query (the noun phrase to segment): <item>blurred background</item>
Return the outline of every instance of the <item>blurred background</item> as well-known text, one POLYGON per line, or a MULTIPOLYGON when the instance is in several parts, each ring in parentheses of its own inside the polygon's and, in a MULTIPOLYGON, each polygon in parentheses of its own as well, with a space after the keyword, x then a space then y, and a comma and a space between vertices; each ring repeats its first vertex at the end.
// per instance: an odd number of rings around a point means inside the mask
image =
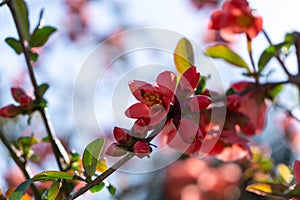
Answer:
MULTIPOLYGON (((56 27, 58 30, 45 46, 38 50, 40 56, 38 62, 34 65, 37 78, 39 83, 48 83, 50 87, 46 94, 51 118, 58 136, 69 150, 75 150, 81 154, 85 147, 77 132, 74 116, 73 102, 82 103, 82 111, 87 106, 83 96, 74 96, 73 92, 77 77, 85 61, 97 45, 114 35, 128 30, 140 28, 158 28, 177 32, 194 41, 200 46, 204 48, 217 42, 227 43, 248 61, 246 45, 246 39, 242 36, 223 35, 217 31, 207 30, 211 12, 222 5, 223 0, 149 0, 52 0, 51 2, 44 0, 27 1, 32 29, 37 23, 40 10, 44 8, 44 24, 56 27)), ((112 196, 105 190, 95 194, 87 194, 78 199, 134 199, 157 200, 161 199, 208 200, 266 199, 244 191, 245 183, 256 176, 261 179, 267 179, 271 166, 281 162, 291 166, 293 160, 299 157, 300 148, 299 121, 289 117, 284 113, 282 108, 271 106, 268 112, 268 123, 265 131, 259 136, 253 138, 255 156, 252 161, 243 160, 235 162, 224 163, 214 158, 201 159, 195 158, 182 159, 161 170, 149 173, 138 174, 117 172, 108 179, 117 189, 116 195, 112 196)), ((9 10, 5 6, 0 8, 0 107, 13 102, 10 92, 11 86, 21 86, 30 93, 32 89, 23 57, 17 55, 4 41, 6 37, 17 35, 9 10)), ((121 76, 132 70, 140 63, 146 63, 154 59, 158 62, 166 63, 166 57, 149 52, 145 54, 136 53, 129 59, 122 59, 112 67, 106 70, 107 80, 98 83, 98 87, 95 94, 95 113, 103 131, 109 136, 117 120, 111 115, 112 111, 110 99, 105 96, 111 92, 111 87, 115 87, 113 76, 121 76)), ((249 0, 250 5, 257 13, 263 17, 263 25, 274 43, 278 43, 282 41, 286 33, 299 30, 299 10, 300 3, 296 0, 277 1, 267 0, 249 0)), ((30 126, 26 126, 28 117, 24 116, 14 119, 1 119, 0 124, 2 129, 10 140, 14 140, 21 135, 29 135, 34 132, 37 137, 42 138, 46 135, 38 114, 33 114, 30 126)), ((22 175, 17 173, 17 167, 9 157, 6 148, 1 144, 0 153, 0 185, 3 191, 20 183, 22 175)), ((42 159, 29 165, 35 173, 48 169, 57 169, 48 144, 42 143, 35 147, 39 155, 42 159)), ((242 70, 229 66, 218 60, 213 60, 215 67, 219 70, 225 87, 238 80, 245 79, 242 75, 242 70)), ((292 86, 286 86, 277 101, 285 108, 292 110, 298 110, 299 100, 299 92, 292 86)), ((108 41, 105 47, 107 51, 99 56, 104 60, 111 54, 122 51, 123 45, 122 40, 113 39, 108 41)), ((268 65, 270 73, 266 80, 271 81, 285 80, 285 76, 275 59, 268 65)), ((89 117, 83 112, 80 123, 84 124, 88 138, 99 138, 99 127, 89 123, 89 117)), ((258 59, 261 53, 268 45, 264 37, 260 35, 253 41, 254 59, 258 59)), ((296 72, 296 57, 290 56, 285 61, 289 69, 296 72)), ((172 60, 168 60, 167 64, 172 67, 172 60)))

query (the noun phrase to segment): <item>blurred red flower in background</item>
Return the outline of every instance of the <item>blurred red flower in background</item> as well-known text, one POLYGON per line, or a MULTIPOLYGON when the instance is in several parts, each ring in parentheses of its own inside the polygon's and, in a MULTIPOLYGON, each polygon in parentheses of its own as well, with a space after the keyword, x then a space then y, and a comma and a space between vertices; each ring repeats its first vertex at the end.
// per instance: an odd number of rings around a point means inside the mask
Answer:
POLYGON ((259 32, 262 31, 262 17, 255 15, 249 6, 248 2, 245 0, 229 0, 224 3, 221 10, 217 10, 212 13, 211 17, 211 21, 208 28, 225 31, 231 33, 245 33, 251 38, 256 37, 259 32))

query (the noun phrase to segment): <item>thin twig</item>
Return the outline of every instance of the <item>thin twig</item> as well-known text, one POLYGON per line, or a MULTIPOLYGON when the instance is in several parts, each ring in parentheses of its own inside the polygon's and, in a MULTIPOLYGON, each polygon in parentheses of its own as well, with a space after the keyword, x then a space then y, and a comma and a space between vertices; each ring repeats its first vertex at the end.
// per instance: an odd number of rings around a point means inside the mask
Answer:
POLYGON ((257 84, 258 82, 258 76, 257 71, 254 60, 252 50, 252 44, 251 40, 252 41, 250 37, 249 37, 247 33, 247 39, 248 53, 250 58, 251 64, 253 68, 253 73, 255 76, 255 80, 257 84))
POLYGON ((128 161, 135 156, 133 153, 129 153, 125 156, 111 167, 108 169, 94 180, 79 190, 68 197, 67 196, 66 200, 71 200, 75 199, 86 192, 93 187, 100 184, 100 183, 113 173, 128 161))
MULTIPOLYGON (((104 172, 94 180, 79 190, 68 197, 67 196, 66 200, 72 200, 78 197, 86 192, 93 187, 99 184, 109 176, 122 166, 128 161, 136 155, 130 151, 129 153, 111 167, 104 172)), ((161 131, 165 125, 167 123, 163 121, 158 126, 152 133, 149 137, 145 138, 144 141, 148 142, 148 143, 152 141, 161 131)))
MULTIPOLYGON (((53 129, 48 115, 47 114, 47 110, 44 108, 40 108, 39 110, 42 116, 43 121, 48 135, 51 142, 51 145, 57 162, 60 170, 63 171, 65 170, 69 159, 68 158, 66 151, 63 147, 59 140, 57 138, 53 129)), ((43 100, 43 97, 40 90, 36 80, 32 65, 30 59, 29 51, 28 50, 25 46, 25 40, 21 30, 20 23, 17 16, 13 0, 9 0, 7 3, 13 17, 20 40, 20 42, 27 66, 29 73, 31 82, 33 86, 36 99, 40 102, 43 100)))
MULTIPOLYGON (((287 70, 287 68, 284 63, 281 59, 278 54, 274 56, 276 57, 276 58, 279 63, 285 72, 289 77, 290 77, 294 76, 287 70)), ((264 29, 263 32, 263 33, 265 37, 270 45, 274 45, 273 44, 269 36, 268 35, 264 29)))
MULTIPOLYGON (((22 157, 18 156, 18 151, 17 153, 13 146, 9 143, 2 132, 0 130, 0 138, 10 153, 14 161, 21 170, 24 175, 26 179, 30 179, 31 177, 29 171, 26 167, 25 161, 24 161, 22 157)), ((39 191, 33 182, 32 184, 31 182, 30 187, 36 199, 41 199, 41 197, 39 191)))

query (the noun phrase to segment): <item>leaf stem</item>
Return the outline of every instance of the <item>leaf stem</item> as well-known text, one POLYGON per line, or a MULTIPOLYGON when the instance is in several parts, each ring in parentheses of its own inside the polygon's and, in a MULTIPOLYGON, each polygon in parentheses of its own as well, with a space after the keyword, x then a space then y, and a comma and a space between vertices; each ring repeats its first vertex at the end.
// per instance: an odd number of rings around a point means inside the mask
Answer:
MULTIPOLYGON (((10 153, 14 161, 21 170, 24 175, 26 179, 30 179, 31 177, 29 171, 26 167, 26 163, 24 159, 22 157, 18 156, 18 152, 15 149, 9 142, 5 137, 3 133, 0 130, 0 138, 10 153)), ((35 197, 35 199, 41 199, 41 197, 39 191, 33 182, 32 184, 31 182, 30 187, 35 197)))
MULTIPOLYGON (((69 159, 66 151, 56 136, 49 117, 47 113, 47 109, 41 107, 39 110, 42 116, 43 121, 48 135, 51 142, 51 145, 57 162, 60 170, 63 171, 65 170, 69 159)), ((20 39, 20 43, 23 51, 26 63, 28 69, 31 82, 33 86, 36 99, 40 102, 43 100, 43 97, 40 90, 36 80, 32 65, 30 59, 29 51, 28 50, 25 46, 25 40, 23 35, 22 32, 19 20, 16 13, 16 9, 13 0, 8 0, 7 4, 13 17, 14 22, 20 39)))

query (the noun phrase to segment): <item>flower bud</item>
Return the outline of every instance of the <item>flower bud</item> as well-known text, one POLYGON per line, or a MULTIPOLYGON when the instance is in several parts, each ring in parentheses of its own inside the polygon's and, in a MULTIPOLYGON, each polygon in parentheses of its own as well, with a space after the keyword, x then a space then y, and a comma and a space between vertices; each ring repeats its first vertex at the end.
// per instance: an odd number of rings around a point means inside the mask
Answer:
POLYGON ((141 141, 137 141, 134 145, 133 147, 133 151, 136 155, 137 157, 142 158, 150 154, 151 150, 151 149, 148 143, 146 142, 141 141))
POLYGON ((32 101, 31 97, 27 96, 28 95, 25 95, 21 96, 19 100, 21 101, 19 101, 21 106, 22 107, 27 107, 31 105, 33 101, 32 101))
POLYGON ((119 143, 114 143, 110 145, 107 149, 105 154, 113 157, 117 157, 125 155, 128 151, 124 150, 119 143))
POLYGON ((130 145, 130 142, 131 144, 133 138, 132 137, 129 133, 129 131, 128 130, 117 127, 115 127, 113 131, 114 136, 116 140, 117 141, 121 144, 130 145))
POLYGON ((25 89, 23 89, 19 87, 13 87, 12 89, 11 87, 11 91, 13 98, 16 100, 14 101, 20 102, 20 98, 23 96, 28 96, 24 90, 25 89))
POLYGON ((13 104, 6 106, 0 109, 0 116, 7 118, 11 118, 15 117, 21 113, 21 108, 19 106, 11 105, 13 104))

